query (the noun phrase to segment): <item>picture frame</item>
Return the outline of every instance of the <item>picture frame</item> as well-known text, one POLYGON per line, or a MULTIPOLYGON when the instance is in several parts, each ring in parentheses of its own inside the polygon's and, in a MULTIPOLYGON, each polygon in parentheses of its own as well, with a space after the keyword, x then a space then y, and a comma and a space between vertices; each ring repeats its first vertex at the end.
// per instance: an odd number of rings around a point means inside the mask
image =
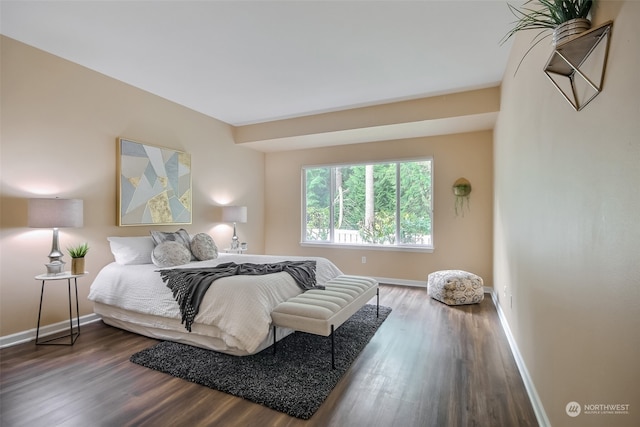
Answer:
POLYGON ((117 226, 172 225, 192 224, 192 207, 191 156, 187 153, 134 141, 128 138, 118 137, 117 142, 117 226))

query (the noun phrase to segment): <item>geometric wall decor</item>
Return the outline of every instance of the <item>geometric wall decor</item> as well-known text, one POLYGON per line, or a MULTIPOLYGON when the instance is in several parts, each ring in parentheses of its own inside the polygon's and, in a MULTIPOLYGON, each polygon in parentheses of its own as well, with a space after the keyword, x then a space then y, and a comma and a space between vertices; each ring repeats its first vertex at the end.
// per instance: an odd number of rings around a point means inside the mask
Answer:
POLYGON ((580 111, 602 91, 610 41, 610 37, 613 21, 608 21, 602 25, 575 36, 571 39, 556 46, 549 59, 544 69, 545 74, 576 111, 580 111))
POLYGON ((140 143, 119 137, 117 141, 118 179, 118 226, 160 225, 191 224, 192 220, 191 159, 190 154, 173 150, 140 143))

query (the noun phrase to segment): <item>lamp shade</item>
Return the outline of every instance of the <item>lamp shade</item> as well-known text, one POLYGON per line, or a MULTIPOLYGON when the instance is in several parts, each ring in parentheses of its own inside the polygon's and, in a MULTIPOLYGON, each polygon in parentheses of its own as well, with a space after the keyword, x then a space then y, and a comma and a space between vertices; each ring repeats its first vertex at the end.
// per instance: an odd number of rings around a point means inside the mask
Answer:
POLYGON ((28 204, 28 226, 34 228, 51 228, 74 227, 83 227, 83 199, 38 198, 36 199, 29 199, 28 204))
POLYGON ((232 222, 245 223, 247 220, 247 206, 224 206, 222 212, 222 218, 224 222, 232 222))

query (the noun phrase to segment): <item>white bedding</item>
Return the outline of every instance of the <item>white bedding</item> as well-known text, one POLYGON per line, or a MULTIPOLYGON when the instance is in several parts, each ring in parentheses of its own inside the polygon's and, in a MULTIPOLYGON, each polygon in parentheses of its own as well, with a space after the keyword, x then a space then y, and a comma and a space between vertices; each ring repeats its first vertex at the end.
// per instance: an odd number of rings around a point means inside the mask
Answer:
MULTIPOLYGON (((192 329, 195 335, 212 336, 212 345, 206 347, 235 354, 251 354, 263 348, 270 332, 271 312, 277 304, 303 292, 287 272, 257 276, 231 276, 214 281, 204 298, 192 329)), ((129 322, 138 313, 140 318, 171 319, 167 322, 158 322, 153 326, 188 334, 180 322, 181 316, 177 303, 158 272, 159 268, 153 264, 131 265, 122 265, 114 262, 106 266, 99 272, 90 289, 89 299, 95 302, 98 307, 111 306, 116 308, 115 313, 130 312, 129 322)), ((220 254, 218 258, 207 261, 195 262, 175 268, 211 267, 225 262, 248 263, 270 263, 288 260, 316 260, 316 281, 320 285, 343 273, 326 258, 220 254)))

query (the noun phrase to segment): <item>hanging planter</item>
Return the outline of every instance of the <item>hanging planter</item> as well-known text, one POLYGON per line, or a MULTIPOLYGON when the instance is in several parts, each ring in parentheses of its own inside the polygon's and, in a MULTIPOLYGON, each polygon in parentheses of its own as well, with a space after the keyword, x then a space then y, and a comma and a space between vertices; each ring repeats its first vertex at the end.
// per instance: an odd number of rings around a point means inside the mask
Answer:
POLYGON ((455 213, 457 217, 461 213, 464 217, 464 205, 466 199, 467 210, 469 210, 469 200, 472 189, 470 182, 464 178, 458 178, 453 185, 452 190, 455 196, 455 213))
POLYGON ((553 34, 553 45, 556 46, 572 38, 577 35, 589 30, 591 27, 591 21, 587 19, 583 18, 576 18, 565 22, 559 25, 554 29, 553 34))
POLYGON ((521 8, 507 3, 510 10, 517 19, 512 29, 503 37, 501 44, 505 43, 508 39, 519 31, 538 30, 538 34, 533 38, 531 47, 527 50, 516 69, 516 73, 524 59, 533 48, 548 36, 552 35, 554 46, 570 39, 581 33, 590 29, 592 23, 587 18, 595 0, 527 0, 521 8))

